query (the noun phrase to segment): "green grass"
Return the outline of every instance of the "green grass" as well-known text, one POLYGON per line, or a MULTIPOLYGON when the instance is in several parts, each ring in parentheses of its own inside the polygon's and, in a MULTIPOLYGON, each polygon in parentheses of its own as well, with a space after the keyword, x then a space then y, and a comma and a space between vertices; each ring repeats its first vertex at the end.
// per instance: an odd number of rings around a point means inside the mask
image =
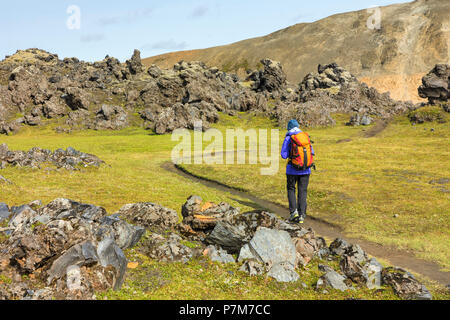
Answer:
POLYGON ((28 168, 21 168, 9 167, 1 171, 2 175, 13 182, 13 185, 0 185, 0 200, 11 205, 17 205, 40 199, 45 204, 58 197, 62 197, 103 206, 111 213, 117 211, 123 204, 141 202, 156 202, 173 209, 179 211, 182 205, 190 195, 197 194, 207 200, 217 202, 226 201, 235 206, 241 206, 243 210, 252 209, 241 205, 236 200, 197 183, 193 183, 173 173, 166 172, 160 167, 163 162, 170 161, 170 153, 175 143, 171 141, 170 135, 163 136, 151 135, 145 130, 138 128, 130 128, 119 131, 77 131, 70 134, 55 134, 51 127, 45 129, 25 128, 18 134, 13 136, 0 136, 0 143, 7 143, 11 150, 28 150, 35 146, 52 150, 59 148, 73 147, 78 150, 96 155, 106 162, 108 166, 103 166, 99 169, 94 168, 84 169, 78 172, 72 172, 64 170, 35 170, 28 168))
MULTIPOLYGON (((426 182, 431 178, 449 176, 446 161, 448 154, 448 128, 437 124, 435 132, 425 131, 422 126, 410 127, 405 118, 389 127, 379 138, 361 139, 361 128, 347 127, 340 124, 334 128, 311 130, 316 149, 319 169, 312 178, 310 203, 312 214, 345 226, 347 231, 369 239, 411 248, 419 255, 448 266, 448 203, 448 198, 426 182), (418 164, 410 159, 426 159, 427 151, 433 151, 432 165, 423 168, 424 175, 417 177, 424 193, 414 192, 414 187, 402 180, 403 175, 415 170, 418 164), (373 167, 379 157, 386 159, 389 177, 383 167, 373 167), (413 140, 429 149, 423 150, 407 144, 413 140), (349 143, 337 145, 336 141, 349 137, 355 140, 349 143), (400 214, 400 218, 392 220, 393 212, 400 214), (350 203, 343 193, 354 199, 350 203), (383 157, 393 152, 393 156, 383 157), (411 194, 416 200, 411 202, 411 194)), ((161 169, 161 164, 170 160, 172 147, 178 142, 172 142, 170 135, 156 136, 140 128, 130 128, 119 131, 75 131, 70 134, 55 134, 53 125, 42 128, 25 127, 15 136, 0 136, 0 143, 6 142, 11 150, 27 150, 35 146, 50 149, 73 147, 81 151, 97 155, 109 165, 96 169, 85 169, 78 172, 8 167, 0 172, 14 185, 0 185, 0 201, 17 206, 40 198, 45 204, 58 197, 62 197, 102 206, 111 214, 125 204, 150 201, 172 208, 180 214, 181 206, 190 195, 195 194, 217 203, 224 201, 245 211, 253 209, 245 199, 203 186, 161 169)), ((98 293, 98 299, 344 299, 349 298, 372 299, 396 299, 389 287, 380 292, 361 288, 343 293, 330 290, 327 295, 312 288, 320 275, 317 269, 318 260, 314 260, 305 270, 300 270, 301 282, 293 284, 280 284, 263 277, 252 278, 239 271, 239 265, 218 265, 202 258, 186 263, 163 263, 149 259, 133 249, 126 252, 128 260, 139 262, 137 269, 129 269, 124 287, 118 292, 98 293), (301 283, 307 284, 306 290, 301 283)), ((259 175, 258 166, 202 166, 188 166, 191 171, 250 191, 261 197, 285 204, 283 165, 276 176, 267 178, 259 175)), ((223 130, 230 127, 255 128, 273 128, 274 122, 264 118, 240 114, 237 118, 223 116, 216 128, 223 130)), ((436 299, 449 299, 448 293, 439 286, 426 283, 436 299)), ((187 247, 195 247, 196 243, 184 242, 187 247)), ((344 122, 348 117, 338 117, 339 122, 344 122)))

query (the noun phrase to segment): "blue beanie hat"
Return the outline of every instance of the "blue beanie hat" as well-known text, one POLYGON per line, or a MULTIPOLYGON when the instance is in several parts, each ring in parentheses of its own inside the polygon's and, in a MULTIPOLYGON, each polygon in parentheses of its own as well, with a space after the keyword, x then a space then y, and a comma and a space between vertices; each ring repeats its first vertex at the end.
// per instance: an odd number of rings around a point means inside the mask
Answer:
POLYGON ((294 120, 290 120, 288 124, 288 131, 292 130, 294 128, 299 128, 299 124, 297 120, 293 119, 294 120))

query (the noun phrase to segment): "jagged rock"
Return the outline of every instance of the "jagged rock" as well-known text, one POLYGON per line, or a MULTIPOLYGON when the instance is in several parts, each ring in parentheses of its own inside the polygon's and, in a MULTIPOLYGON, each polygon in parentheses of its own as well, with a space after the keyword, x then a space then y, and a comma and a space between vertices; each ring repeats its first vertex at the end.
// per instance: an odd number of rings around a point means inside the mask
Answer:
POLYGON ((294 245, 290 236, 286 231, 270 229, 261 226, 256 232, 249 243, 249 247, 252 253, 254 253, 255 257, 263 263, 269 271, 273 265, 280 263, 288 263, 295 267, 296 265, 296 250, 294 245))
POLYGON ((437 64, 427 75, 422 78, 422 85, 418 89, 419 97, 428 99, 430 104, 434 104, 437 102, 447 102, 450 96, 450 65, 446 64, 437 64))
POLYGON ((334 271, 329 271, 321 277, 319 279, 316 285, 316 289, 322 289, 328 287, 342 291, 348 290, 349 288, 344 282, 346 278, 333 270, 334 271))
POLYGON ((371 124, 373 121, 373 119, 369 116, 365 114, 361 116, 360 114, 356 114, 354 115, 353 115, 348 123, 345 124, 348 126, 358 126, 362 125, 366 126, 371 124))
POLYGON ((211 261, 223 263, 235 263, 235 260, 232 255, 229 254, 224 250, 220 248, 216 248, 215 246, 210 245, 203 251, 203 255, 208 256, 211 260, 211 261))
POLYGON ((103 105, 97 112, 96 117, 95 128, 96 130, 105 129, 117 130, 126 127, 128 123, 128 116, 122 107, 118 106, 107 105, 103 105))
POLYGON ((100 263, 103 267, 112 266, 116 269, 116 277, 114 283, 114 289, 117 290, 122 286, 124 279, 125 274, 127 267, 127 260, 124 254, 120 248, 116 245, 112 239, 107 238, 98 244, 97 250, 97 254, 99 258, 100 263))
POLYGON ((25 114, 24 120, 25 118, 25 123, 30 126, 36 126, 40 124, 41 123, 41 119, 40 116, 26 115, 25 114))
POLYGON ((141 60, 140 51, 136 49, 135 48, 133 55, 130 60, 127 60, 126 63, 130 73, 134 75, 142 72, 143 70, 143 66, 141 60))
POLYGON ((309 101, 302 103, 289 101, 285 102, 282 102, 276 105, 274 110, 272 111, 272 115, 276 118, 280 126, 286 126, 289 120, 296 119, 302 127, 332 126, 337 122, 332 118, 330 109, 327 105, 314 101, 309 101))
POLYGON ((9 207, 8 205, 4 203, 0 203, 0 223, 2 220, 9 219, 11 212, 9 211, 9 207))
POLYGON ((179 219, 177 212, 171 209, 166 208, 157 204, 151 203, 137 203, 135 204, 129 204, 125 205, 116 213, 131 222, 147 228, 153 231, 160 231, 167 230, 173 228, 177 224, 179 219))
POLYGON ((382 282, 384 285, 388 285, 392 287, 395 293, 403 299, 412 300, 432 300, 432 296, 426 287, 417 281, 414 276, 405 270, 400 268, 389 267, 382 270, 382 282))
POLYGON ((58 279, 62 277, 67 273, 67 269, 72 266, 76 266, 80 267, 86 265, 91 265, 98 262, 98 258, 96 248, 94 244, 90 241, 86 241, 75 245, 68 250, 62 255, 54 261, 51 267, 46 274, 48 274, 47 283, 50 284, 54 279, 58 279))
POLYGON ((158 78, 162 73, 161 69, 159 67, 154 64, 152 64, 147 71, 149 75, 153 77, 154 78, 158 78))
POLYGON ((293 265, 287 262, 281 262, 283 263, 278 263, 272 266, 267 274, 267 276, 275 279, 276 281, 281 282, 294 282, 298 281, 300 277, 299 276, 295 271, 293 265))
POLYGON ((264 267, 261 263, 254 260, 249 260, 245 261, 239 270, 247 273, 251 276, 258 276, 264 274, 264 267))
POLYGON ((75 111, 79 109, 83 109, 88 110, 90 102, 88 97, 84 91, 79 88, 71 87, 70 87, 66 89, 66 93, 63 97, 70 108, 75 111))
POLYGON ((305 266, 309 263, 316 254, 317 251, 313 244, 308 241, 307 239, 299 238, 294 238, 293 242, 295 246, 297 254, 297 259, 300 265, 305 266))
POLYGON ((367 272, 363 265, 362 265, 358 262, 354 256, 345 255, 341 260, 340 263, 340 267, 342 272, 350 279, 354 282, 360 284, 367 284, 369 280, 367 272))
POLYGON ((189 247, 182 243, 182 238, 178 235, 174 233, 170 233, 163 236, 156 233, 152 233, 149 238, 143 242, 141 250, 148 256, 159 261, 168 262, 181 262, 185 263, 195 256, 199 255, 198 250, 193 249, 189 247))
POLYGON ((238 262, 240 262, 251 259, 255 259, 255 255, 251 250, 249 246, 249 244, 245 244, 241 249, 238 258, 238 262))
MULTIPOLYGON (((144 229, 140 227, 134 227, 116 217, 108 217, 106 212, 103 208, 66 199, 59 198, 34 211, 27 205, 11 207, 12 216, 8 225, 13 229, 8 239, 0 244, 0 263, 11 275, 33 275, 45 281, 50 285, 51 297, 59 299, 93 299, 95 290, 119 289, 123 282, 127 264, 126 259, 120 247, 129 248, 139 241, 144 229), (80 282, 75 286, 70 288, 71 280, 80 282), (78 278, 72 279, 75 271, 78 278)), ((44 299, 44 297, 36 297, 34 292, 20 298, 33 299, 44 299)), ((77 153, 73 149, 68 152, 77 153)), ((41 202, 33 202, 37 205, 41 202)))
POLYGON ((324 273, 328 273, 329 272, 334 271, 332 268, 327 265, 319 264, 318 266, 318 270, 324 273))
POLYGON ((96 233, 97 238, 104 238, 109 237, 115 240, 116 244, 123 250, 134 247, 139 241, 145 232, 145 228, 141 226, 136 226, 128 224, 126 221, 121 220, 116 216, 105 216, 102 220, 101 225, 96 233))
POLYGON ((54 220, 70 219, 71 218, 82 219, 87 221, 91 221, 100 223, 107 213, 104 208, 93 205, 87 204, 83 204, 69 199, 59 198, 49 203, 48 205, 38 210, 38 213, 40 216, 45 215, 49 217, 54 220))
POLYGON ((256 231, 254 236, 250 242, 242 247, 239 256, 238 261, 245 261, 242 270, 256 275, 261 273, 261 268, 264 268, 268 271, 267 276, 274 278, 277 282, 294 282, 299 279, 299 275, 295 272, 296 260, 296 250, 289 233, 283 230, 269 229, 262 227, 256 231))
POLYGON ((366 116, 363 122, 366 123, 370 122, 369 116, 374 116, 387 117, 410 110, 414 109, 414 105, 409 102, 404 102, 396 101, 390 98, 389 93, 380 94, 376 89, 370 88, 365 84, 360 82, 352 75, 347 71, 334 63, 325 66, 319 65, 317 74, 312 73, 307 75, 300 84, 296 92, 297 98, 293 101, 301 105, 293 110, 302 110, 308 107, 309 113, 314 115, 314 118, 305 117, 302 121, 301 125, 329 125, 325 119, 318 116, 321 114, 328 115, 333 112, 356 113, 361 117, 366 116))
POLYGON ((260 227, 270 228, 276 226, 278 220, 275 215, 265 212, 250 212, 236 215, 224 220, 218 221, 212 232, 206 238, 207 243, 216 244, 220 246, 229 252, 234 253, 238 253, 243 245, 249 242, 253 237, 256 231, 260 227))
POLYGON ((217 204, 210 202, 203 203, 202 197, 194 196, 190 196, 182 207, 183 224, 189 225, 193 230, 202 231, 211 231, 216 225, 218 221, 230 218, 240 213, 240 210, 224 202, 217 204))
POLYGON ((366 284, 369 289, 377 289, 381 287, 382 283, 381 274, 382 274, 383 266, 374 258, 373 258, 364 266, 367 271, 368 276, 368 280, 366 284))
POLYGON ((93 166, 98 167, 105 162, 93 155, 80 152, 70 147, 65 150, 59 149, 52 152, 49 150, 38 148, 31 148, 28 152, 22 151, 9 151, 6 145, 2 145, 3 150, 0 154, 0 162, 4 162, 10 165, 24 167, 39 168, 40 164, 49 162, 53 164, 58 168, 62 168, 70 170, 74 170, 80 167, 86 167, 93 166))
POLYGON ((339 239, 336 239, 331 243, 329 248, 331 253, 334 255, 341 256, 343 256, 348 248, 351 246, 348 242, 342 239, 338 238, 339 239))
POLYGON ((13 214, 11 218, 8 223, 8 227, 10 228, 21 229, 29 227, 31 224, 35 222, 38 214, 32 209, 27 205, 23 205, 25 206, 16 207, 12 207, 11 210, 13 214))
POLYGON ((268 59, 263 59, 260 61, 263 66, 263 70, 249 76, 249 78, 255 82, 254 89, 259 92, 266 91, 273 94, 273 96, 277 97, 279 96, 279 92, 286 88, 287 84, 286 77, 281 65, 279 62, 268 59))

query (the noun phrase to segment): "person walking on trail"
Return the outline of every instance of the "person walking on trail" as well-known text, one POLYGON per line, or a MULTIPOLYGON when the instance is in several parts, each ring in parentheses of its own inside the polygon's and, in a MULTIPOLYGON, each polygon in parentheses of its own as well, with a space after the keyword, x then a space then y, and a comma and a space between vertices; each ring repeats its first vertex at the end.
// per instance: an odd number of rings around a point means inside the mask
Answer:
POLYGON ((289 159, 286 170, 287 182, 287 189, 290 213, 290 217, 289 221, 296 223, 303 223, 306 217, 307 203, 307 193, 309 181, 311 173, 311 168, 314 167, 314 158, 315 154, 309 135, 301 130, 300 130, 298 120, 291 120, 288 124, 286 137, 282 145, 281 155, 283 159, 289 159), (298 186, 298 197, 296 197, 296 186, 298 186))

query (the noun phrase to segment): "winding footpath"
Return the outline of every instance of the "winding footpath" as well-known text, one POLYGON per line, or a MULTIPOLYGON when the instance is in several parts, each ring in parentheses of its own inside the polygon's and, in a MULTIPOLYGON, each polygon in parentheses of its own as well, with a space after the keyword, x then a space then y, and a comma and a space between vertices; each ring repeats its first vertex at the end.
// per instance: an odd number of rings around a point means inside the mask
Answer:
MULTIPOLYGON (((346 236, 343 230, 339 227, 323 220, 308 216, 305 222, 305 227, 310 227, 319 235, 330 239, 341 238, 346 240, 346 241, 359 244, 366 252, 375 257, 387 260, 393 265, 404 268, 408 270, 424 276, 445 286, 450 284, 450 273, 441 271, 440 266, 436 263, 415 257, 414 253, 406 250, 402 250, 389 246, 383 245, 362 239, 346 236)), ((265 210, 276 214, 284 218, 289 218, 289 212, 288 208, 272 202, 257 197, 242 190, 237 189, 219 182, 201 177, 193 174, 187 171, 183 168, 170 162, 164 162, 161 166, 164 170, 178 174, 180 176, 193 182, 199 183, 209 188, 240 197, 249 200, 248 206, 265 210)), ((236 201, 243 201, 236 199, 236 201)))

